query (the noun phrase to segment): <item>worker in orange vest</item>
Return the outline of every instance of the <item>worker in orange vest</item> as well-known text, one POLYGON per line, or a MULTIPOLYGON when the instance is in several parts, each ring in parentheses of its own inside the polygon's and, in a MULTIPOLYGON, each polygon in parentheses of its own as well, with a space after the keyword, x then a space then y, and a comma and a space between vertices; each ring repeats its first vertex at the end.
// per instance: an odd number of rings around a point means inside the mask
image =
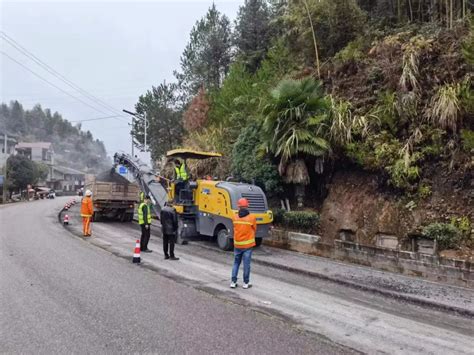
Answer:
POLYGON ((230 287, 235 289, 237 286, 237 277, 242 258, 244 263, 243 278, 244 283, 242 288, 247 289, 251 287, 250 280, 250 267, 253 248, 256 244, 255 239, 256 229, 257 231, 256 217, 250 214, 248 209, 249 205, 248 200, 244 198, 238 200, 238 204, 239 211, 233 218, 234 240, 234 262, 230 287))
POLYGON ((90 237, 91 235, 91 222, 94 211, 93 210, 92 193, 90 190, 87 190, 81 202, 81 215, 83 223, 83 236, 86 237, 90 237))

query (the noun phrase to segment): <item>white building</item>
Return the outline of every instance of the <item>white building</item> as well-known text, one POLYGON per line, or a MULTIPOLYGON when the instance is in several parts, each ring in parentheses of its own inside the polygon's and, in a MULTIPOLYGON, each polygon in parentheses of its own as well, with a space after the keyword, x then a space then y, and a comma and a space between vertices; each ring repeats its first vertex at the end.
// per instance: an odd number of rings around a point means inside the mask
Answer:
POLYGON ((15 153, 15 146, 17 143, 16 136, 8 134, 6 131, 1 131, 0 129, 0 144, 1 148, 0 153, 0 170, 4 171, 3 170, 5 166, 7 158, 12 155, 15 153))

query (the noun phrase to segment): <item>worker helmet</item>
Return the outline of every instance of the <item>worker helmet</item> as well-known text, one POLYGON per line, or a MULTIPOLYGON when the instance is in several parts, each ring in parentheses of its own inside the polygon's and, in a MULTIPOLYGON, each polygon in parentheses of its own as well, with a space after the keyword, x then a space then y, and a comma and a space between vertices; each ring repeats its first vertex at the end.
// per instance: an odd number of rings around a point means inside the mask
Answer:
POLYGON ((249 203, 247 199, 246 198, 242 198, 238 200, 237 206, 240 207, 245 208, 249 207, 249 203))
POLYGON ((93 193, 89 190, 86 190, 85 195, 87 196, 91 196, 92 194, 93 193))

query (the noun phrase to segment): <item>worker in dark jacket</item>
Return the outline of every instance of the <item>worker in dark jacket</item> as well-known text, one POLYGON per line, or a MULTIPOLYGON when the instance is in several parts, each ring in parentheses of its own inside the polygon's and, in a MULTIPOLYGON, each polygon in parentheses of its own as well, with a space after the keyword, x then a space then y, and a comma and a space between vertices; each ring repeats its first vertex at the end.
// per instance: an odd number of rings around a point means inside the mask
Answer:
POLYGON ((150 229, 152 218, 150 204, 150 198, 148 195, 144 197, 144 200, 140 204, 138 210, 138 219, 141 230, 140 250, 151 254, 152 250, 148 249, 148 244, 150 237, 150 229))
POLYGON ((165 206, 161 211, 160 218, 162 226, 163 242, 163 247, 165 259, 176 260, 180 260, 174 254, 174 248, 176 240, 178 227, 178 222, 177 215, 175 209, 167 204, 165 206), (169 245, 169 255, 168 252, 168 243, 169 245))

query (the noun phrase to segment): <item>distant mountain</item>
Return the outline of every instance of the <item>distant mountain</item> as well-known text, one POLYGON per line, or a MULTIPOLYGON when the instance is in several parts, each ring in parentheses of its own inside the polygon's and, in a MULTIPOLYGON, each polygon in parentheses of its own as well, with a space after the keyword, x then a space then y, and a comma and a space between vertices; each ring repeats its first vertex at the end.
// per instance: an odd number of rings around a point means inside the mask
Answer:
POLYGON ((53 147, 55 152, 55 163, 59 165, 73 168, 82 171, 95 173, 103 170, 111 166, 111 161, 107 157, 105 147, 102 141, 94 138, 90 131, 83 132, 80 124, 74 125, 70 122, 62 117, 58 112, 51 113, 50 109, 43 109, 39 104, 35 106, 30 110, 24 110, 23 106, 17 101, 11 101, 10 104, 1 103, 0 108, 0 127, 9 133, 17 136, 18 141, 33 142, 41 141, 53 143, 53 147))

